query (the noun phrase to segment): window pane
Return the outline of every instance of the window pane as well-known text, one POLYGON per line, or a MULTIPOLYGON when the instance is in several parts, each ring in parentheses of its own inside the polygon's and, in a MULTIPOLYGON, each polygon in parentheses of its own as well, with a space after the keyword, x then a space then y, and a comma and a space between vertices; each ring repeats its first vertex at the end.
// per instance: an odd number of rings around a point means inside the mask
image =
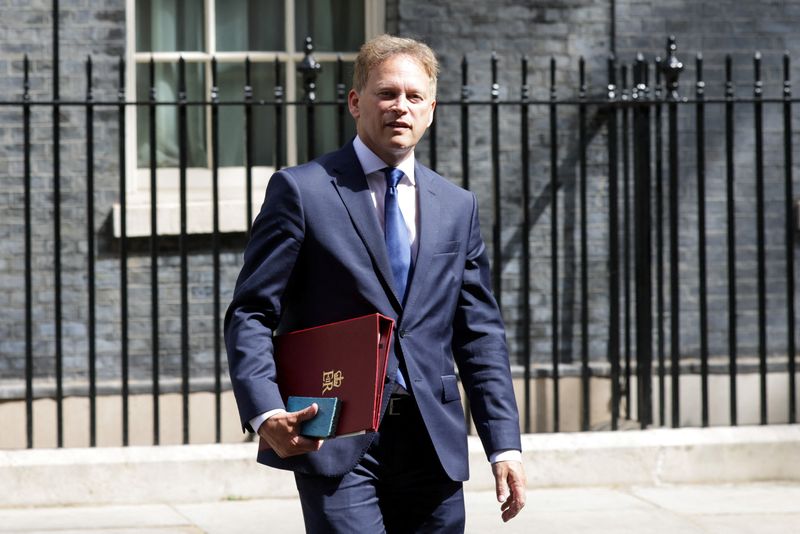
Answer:
POLYGON ((204 37, 204 7, 205 3, 201 0, 137 0, 136 5, 136 51, 147 52, 201 51, 205 48, 204 37))
MULTIPOLYGON (((156 109, 156 162, 158 167, 177 167, 179 163, 178 118, 177 105, 158 105, 156 109)), ((207 167, 205 139, 206 134, 205 109, 201 106, 187 106, 187 157, 188 167, 207 167)), ((159 101, 173 102, 177 100, 178 74, 178 65, 174 63, 155 63, 155 76, 156 98, 159 101)), ((150 109, 146 106, 137 106, 137 117, 138 167, 146 167, 150 166, 150 120, 150 109)), ((187 101, 198 101, 204 99, 204 63, 186 63, 187 101)), ((137 101, 149 101, 149 65, 140 63, 137 67, 136 79, 137 83, 137 101)))
POLYGON ((311 36, 316 50, 323 51, 357 51, 365 39, 364 0, 297 0, 295 10, 296 49, 302 52, 306 36, 311 36))
MULTIPOLYGON (((315 154, 308 154, 307 132, 308 128, 306 106, 297 106, 298 157, 299 161, 307 161, 317 156, 335 149, 355 135, 355 123, 344 102, 342 113, 344 124, 344 139, 339 139, 339 122, 340 110, 337 104, 319 104, 314 108, 315 132, 314 138, 315 146, 315 154)), ((323 102, 334 102, 336 97, 337 69, 336 63, 323 63, 317 79, 317 100, 323 102)), ((351 84, 353 64, 345 61, 342 78, 347 92, 351 84)), ((298 101, 303 100, 302 87, 298 87, 298 101)))
POLYGON ((216 35, 218 51, 274 51, 285 50, 284 0, 224 0, 217 0, 216 7, 216 35))
MULTIPOLYGON (((222 105, 219 112, 219 150, 220 166, 241 166, 245 164, 245 105, 222 105)), ((274 166, 275 130, 275 114, 273 105, 259 105, 257 103, 252 106, 253 165, 274 166)), ((220 100, 224 102, 244 102, 245 67, 243 63, 218 63, 218 79, 220 100)), ((253 101, 273 101, 275 80, 274 63, 251 63, 251 81, 253 88, 253 101)), ((281 64, 281 79, 285 78, 285 69, 281 64)))

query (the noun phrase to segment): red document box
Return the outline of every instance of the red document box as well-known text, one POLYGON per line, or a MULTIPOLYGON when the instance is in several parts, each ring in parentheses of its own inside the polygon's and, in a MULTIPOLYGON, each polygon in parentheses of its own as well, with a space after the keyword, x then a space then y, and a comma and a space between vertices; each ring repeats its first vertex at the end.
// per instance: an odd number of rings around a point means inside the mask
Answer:
POLYGON ((285 403, 288 396, 325 397, 337 397, 343 402, 336 432, 338 436, 377 430, 378 426, 392 332, 394 321, 378 313, 276 336, 274 342, 278 384, 285 403))

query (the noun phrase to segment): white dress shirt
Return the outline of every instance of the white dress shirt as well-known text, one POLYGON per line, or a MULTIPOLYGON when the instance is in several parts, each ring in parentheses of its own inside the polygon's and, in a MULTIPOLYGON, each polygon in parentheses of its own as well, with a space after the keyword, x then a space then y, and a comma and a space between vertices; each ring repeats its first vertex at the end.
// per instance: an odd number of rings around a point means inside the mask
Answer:
MULTIPOLYGON (((404 175, 397 185, 398 203, 408 231, 411 248, 412 265, 416 258, 418 247, 417 232, 419 225, 419 219, 417 211, 418 203, 415 176, 415 159, 413 153, 396 167, 402 171, 404 175)), ((353 143, 354 150, 364 172, 381 229, 385 232, 384 204, 387 185, 386 178, 383 170, 388 166, 363 143, 357 136, 353 143)))
MULTIPOLYGON (((412 266, 416 258, 418 247, 418 240, 419 216, 417 208, 418 202, 415 175, 415 158, 413 152, 397 166, 405 174, 397 184, 398 203, 408 231, 411 247, 412 266)), ((389 166, 368 148, 357 135, 353 143, 354 150, 367 180, 376 214, 382 230, 385 230, 384 213, 384 202, 387 185, 383 169, 389 166)), ((521 452, 516 450, 505 450, 496 452, 490 455, 490 463, 508 460, 521 461, 521 452)), ((249 422, 252 429, 257 431, 263 422, 276 414, 286 412, 282 409, 275 409, 252 418, 249 422)))

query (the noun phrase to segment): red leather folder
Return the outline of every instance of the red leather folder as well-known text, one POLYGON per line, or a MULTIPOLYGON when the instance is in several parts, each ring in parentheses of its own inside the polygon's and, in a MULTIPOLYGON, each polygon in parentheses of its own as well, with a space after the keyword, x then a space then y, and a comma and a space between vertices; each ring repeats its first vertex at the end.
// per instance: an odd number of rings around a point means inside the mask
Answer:
POLYGON ((337 397, 343 402, 336 431, 336 436, 373 431, 378 429, 390 345, 394 320, 376 313, 365 316, 275 336, 274 345, 278 384, 285 403, 289 395, 312 397, 337 397))

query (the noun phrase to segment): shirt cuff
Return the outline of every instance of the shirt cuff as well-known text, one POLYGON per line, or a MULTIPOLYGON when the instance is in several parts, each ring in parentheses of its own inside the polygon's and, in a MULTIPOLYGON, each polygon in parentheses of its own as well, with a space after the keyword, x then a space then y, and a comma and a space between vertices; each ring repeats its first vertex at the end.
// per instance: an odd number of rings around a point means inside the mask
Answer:
POLYGON ((502 461, 513 461, 522 462, 522 458, 521 451, 512 449, 508 449, 495 452, 490 455, 489 460, 492 464, 502 461))
POLYGON ((282 409, 275 409, 263 413, 249 420, 250 426, 257 435, 259 427, 265 422, 265 421, 274 415, 281 413, 286 413, 286 410, 282 409))

